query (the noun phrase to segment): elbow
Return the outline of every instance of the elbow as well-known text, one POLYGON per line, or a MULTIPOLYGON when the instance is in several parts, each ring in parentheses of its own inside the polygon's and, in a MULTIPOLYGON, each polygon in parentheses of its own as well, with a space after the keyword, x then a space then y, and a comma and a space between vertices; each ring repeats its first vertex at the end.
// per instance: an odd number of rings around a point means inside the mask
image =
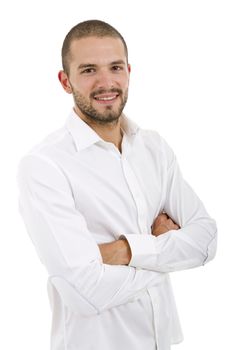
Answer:
POLYGON ((99 310, 83 295, 77 289, 77 288, 68 281, 62 277, 60 276, 54 276, 50 277, 50 282, 52 286, 56 291, 64 304, 69 310, 84 317, 88 317, 93 316, 99 313, 99 310))
POLYGON ((216 255, 217 247, 217 228, 216 228, 215 232, 211 239, 207 248, 207 250, 206 257, 203 264, 204 265, 208 262, 212 260, 213 260, 216 255))

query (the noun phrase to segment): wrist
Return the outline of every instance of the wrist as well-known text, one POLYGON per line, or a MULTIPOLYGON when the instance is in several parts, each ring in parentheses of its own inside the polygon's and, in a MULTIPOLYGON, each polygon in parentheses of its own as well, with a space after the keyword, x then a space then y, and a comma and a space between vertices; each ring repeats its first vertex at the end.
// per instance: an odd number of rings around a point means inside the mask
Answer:
POLYGON ((117 251, 119 255, 119 260, 121 265, 128 265, 131 259, 132 254, 131 251, 128 241, 125 239, 120 239, 116 242, 118 242, 117 251))

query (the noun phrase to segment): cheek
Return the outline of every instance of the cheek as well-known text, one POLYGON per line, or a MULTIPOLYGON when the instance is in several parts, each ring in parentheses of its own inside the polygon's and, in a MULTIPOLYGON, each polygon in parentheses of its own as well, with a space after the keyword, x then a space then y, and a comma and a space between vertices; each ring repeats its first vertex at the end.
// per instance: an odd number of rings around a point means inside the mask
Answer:
POLYGON ((76 74, 76 76, 73 71, 70 75, 69 79, 71 84, 74 89, 83 95, 89 95, 92 87, 93 81, 92 83, 91 79, 88 79, 76 74))
POLYGON ((91 92, 93 91, 94 87, 93 81, 90 79, 85 79, 85 81, 81 80, 79 80, 77 88, 79 89, 80 93, 81 93, 87 97, 89 97, 91 92))
POLYGON ((86 98, 89 98, 91 90, 89 85, 88 84, 84 84, 79 81, 78 83, 77 81, 73 83, 72 86, 74 90, 75 91, 76 91, 81 95, 86 98))
POLYGON ((122 77, 120 81, 121 82, 119 82, 122 87, 122 88, 127 89, 129 84, 129 76, 124 76, 126 77, 122 77))

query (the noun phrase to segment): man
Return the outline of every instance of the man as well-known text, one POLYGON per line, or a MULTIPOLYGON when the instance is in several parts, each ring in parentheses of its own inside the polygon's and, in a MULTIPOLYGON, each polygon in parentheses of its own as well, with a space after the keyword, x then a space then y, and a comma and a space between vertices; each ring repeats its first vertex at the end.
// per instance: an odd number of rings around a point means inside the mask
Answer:
POLYGON ((48 288, 53 314, 51 350, 91 350, 135 350, 170 349, 170 344, 182 341, 182 336, 169 278, 168 272, 196 267, 204 264, 214 257, 216 248, 216 224, 209 216, 200 200, 182 177, 175 156, 167 144, 156 132, 142 130, 122 113, 127 100, 130 70, 126 43, 118 31, 105 22, 94 20, 80 23, 68 33, 63 43, 62 54, 63 70, 59 72, 59 79, 65 91, 73 95, 74 107, 64 127, 51 135, 22 159, 19 167, 20 209, 29 233, 41 259, 49 272, 48 288))

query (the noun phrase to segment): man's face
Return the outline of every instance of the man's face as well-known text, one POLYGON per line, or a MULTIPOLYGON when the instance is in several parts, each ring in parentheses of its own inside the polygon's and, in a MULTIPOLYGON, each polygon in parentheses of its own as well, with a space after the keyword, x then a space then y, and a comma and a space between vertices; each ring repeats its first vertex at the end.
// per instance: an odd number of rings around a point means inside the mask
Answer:
POLYGON ((106 124, 118 120, 126 103, 128 95, 128 90, 130 67, 127 63, 124 47, 120 39, 116 38, 106 37, 101 38, 95 37, 89 37, 73 41, 70 48, 71 56, 70 68, 68 80, 74 99, 76 112, 85 120, 101 124, 106 124))

